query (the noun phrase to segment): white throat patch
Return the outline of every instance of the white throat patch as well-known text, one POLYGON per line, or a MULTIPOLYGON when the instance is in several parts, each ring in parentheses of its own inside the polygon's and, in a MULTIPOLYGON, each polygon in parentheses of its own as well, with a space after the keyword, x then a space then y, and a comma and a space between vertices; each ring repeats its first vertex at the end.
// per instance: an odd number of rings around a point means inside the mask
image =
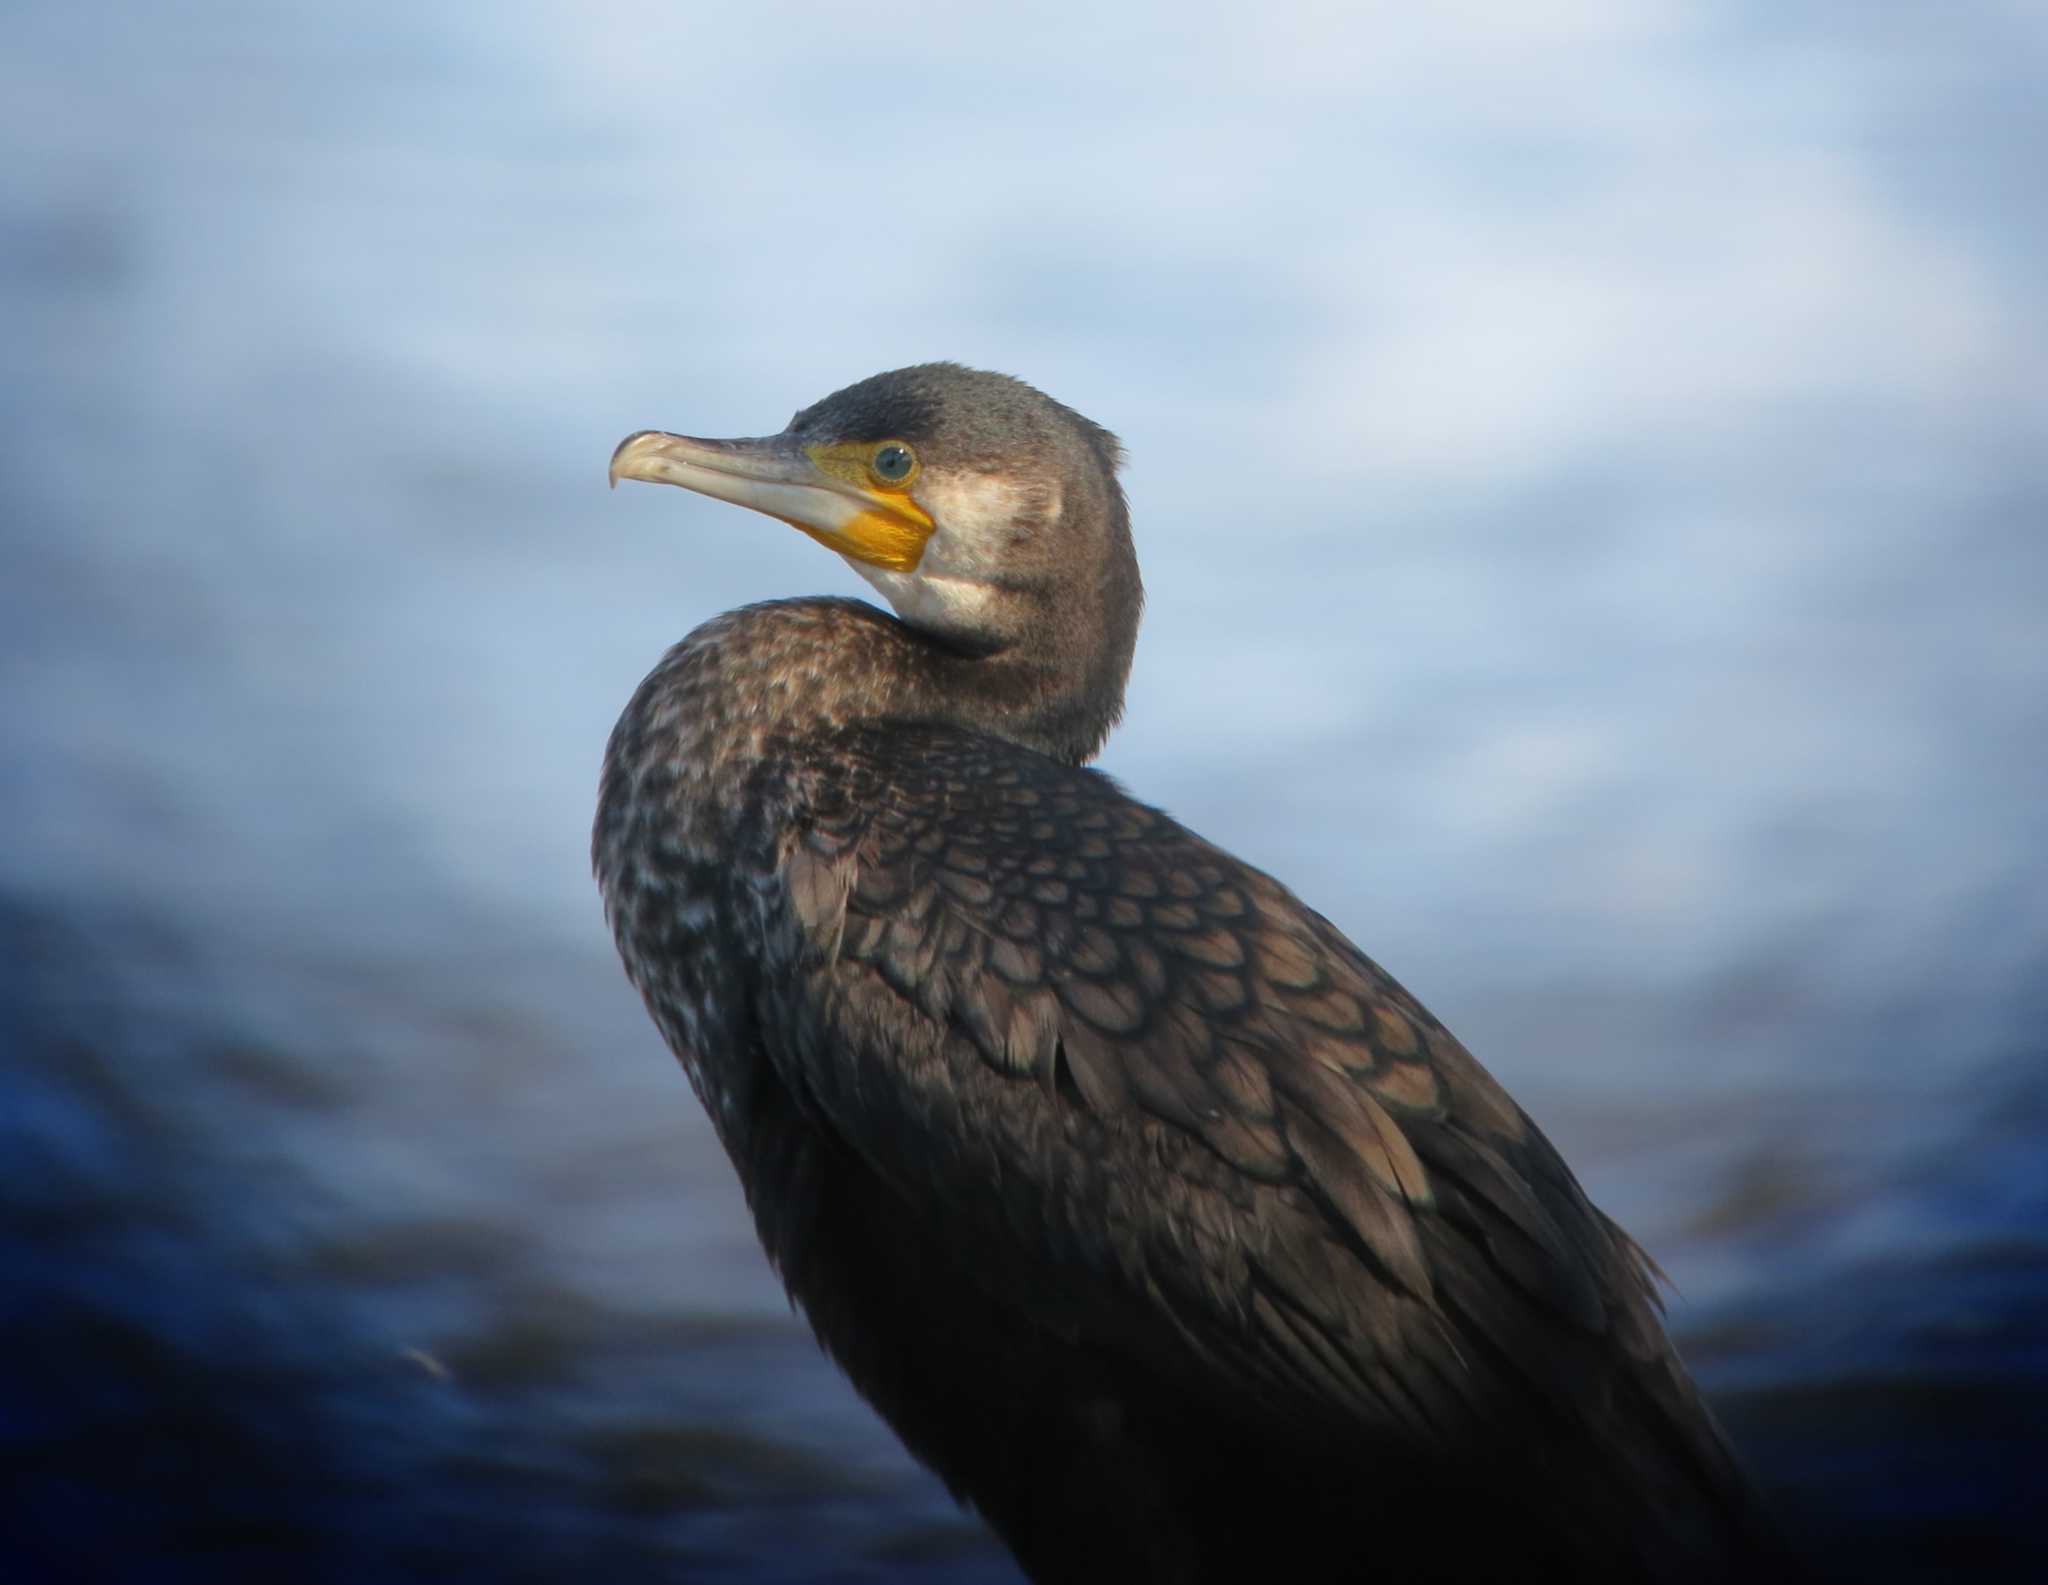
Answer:
POLYGON ((1049 500, 1042 494, 1029 499, 1011 483, 995 475, 969 474, 929 480, 914 492, 918 502, 933 517, 935 528, 914 571, 900 572, 847 558, 854 570, 869 581, 907 624, 929 631, 969 637, 987 633, 989 609, 999 593, 993 583, 1006 563, 1010 533, 1026 509, 1057 519, 1061 503, 1055 487, 1049 500))

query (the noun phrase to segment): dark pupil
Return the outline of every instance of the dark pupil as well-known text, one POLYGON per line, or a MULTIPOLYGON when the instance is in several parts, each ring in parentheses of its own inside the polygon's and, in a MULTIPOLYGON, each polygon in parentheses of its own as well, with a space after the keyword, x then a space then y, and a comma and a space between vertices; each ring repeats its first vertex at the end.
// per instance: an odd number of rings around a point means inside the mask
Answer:
POLYGON ((876 471, 883 477, 894 480, 906 476, 910 466, 910 455, 906 448, 899 446, 889 446, 881 449, 877 454, 875 462, 876 471))

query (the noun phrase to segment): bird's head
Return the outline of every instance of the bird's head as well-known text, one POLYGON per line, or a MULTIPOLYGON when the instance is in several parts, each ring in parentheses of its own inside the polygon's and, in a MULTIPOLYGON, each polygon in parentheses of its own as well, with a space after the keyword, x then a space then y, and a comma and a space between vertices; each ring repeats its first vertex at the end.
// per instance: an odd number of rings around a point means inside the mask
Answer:
POLYGON ((1115 436, 1032 387, 1005 375, 940 363, 905 368, 862 380, 798 412, 780 434, 759 439, 707 440, 648 430, 628 437, 612 456, 611 477, 673 484, 776 517, 837 552, 884 596, 906 624, 963 651, 985 653, 1093 639, 1090 648, 1112 651, 1119 694, 1135 634, 1141 596, 1124 501, 1115 477, 1122 453, 1115 436))

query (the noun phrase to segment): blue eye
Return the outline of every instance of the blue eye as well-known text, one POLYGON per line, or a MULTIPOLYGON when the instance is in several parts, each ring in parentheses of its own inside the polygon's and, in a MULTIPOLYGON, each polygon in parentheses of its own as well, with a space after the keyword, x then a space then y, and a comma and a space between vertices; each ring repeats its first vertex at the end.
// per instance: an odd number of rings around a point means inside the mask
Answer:
POLYGON ((908 446, 897 442, 888 442, 879 447, 874 454, 870 466, 877 478, 885 482, 900 483, 909 477, 916 467, 916 458, 908 446))

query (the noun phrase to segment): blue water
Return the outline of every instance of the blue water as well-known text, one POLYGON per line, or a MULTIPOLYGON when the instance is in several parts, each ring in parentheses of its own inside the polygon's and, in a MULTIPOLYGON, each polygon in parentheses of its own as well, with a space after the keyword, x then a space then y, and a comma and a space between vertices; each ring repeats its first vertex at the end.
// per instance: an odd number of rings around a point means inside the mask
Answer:
POLYGON ((1849 1578, 2038 1577, 2048 1385, 2048 468, 2038 25, 2025 9, 1676 12, 1623 4, 1237 13, 1078 9, 1005 30, 961 7, 854 15, 621 5, 81 8, 28 0, 0 43, 0 1577, 1009 1580, 1011 1567, 824 1364, 760 1258, 725 1161, 611 958, 584 858, 598 755, 618 707, 667 642, 744 599, 862 586, 803 538, 671 491, 603 492, 603 461, 631 429, 758 434, 853 377, 933 355, 1011 369, 1122 432, 1151 600, 1127 722, 1107 761, 1136 791, 1291 882, 1456 1026, 1673 1275, 1672 1325, 1787 1521, 1849 1578))

